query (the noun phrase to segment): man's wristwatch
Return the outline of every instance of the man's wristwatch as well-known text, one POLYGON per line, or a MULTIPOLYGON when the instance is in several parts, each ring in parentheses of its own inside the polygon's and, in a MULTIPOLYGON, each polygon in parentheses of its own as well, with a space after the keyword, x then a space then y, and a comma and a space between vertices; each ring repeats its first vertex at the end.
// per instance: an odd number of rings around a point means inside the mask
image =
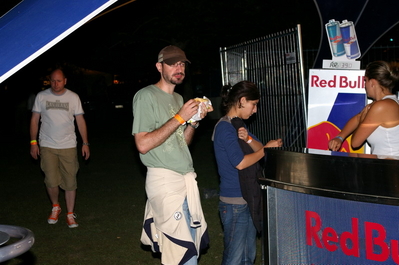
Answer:
POLYGON ((81 144, 89 146, 91 144, 84 142, 81 144))
POLYGON ((188 123, 188 125, 195 129, 197 129, 199 125, 199 121, 198 123, 197 121, 195 125, 191 123, 188 123))

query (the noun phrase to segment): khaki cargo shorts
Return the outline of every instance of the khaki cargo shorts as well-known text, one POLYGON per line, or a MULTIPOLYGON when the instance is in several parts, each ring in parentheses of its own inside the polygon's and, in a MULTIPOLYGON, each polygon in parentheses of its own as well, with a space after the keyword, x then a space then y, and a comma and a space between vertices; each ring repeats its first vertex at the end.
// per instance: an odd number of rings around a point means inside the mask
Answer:
POLYGON ((44 180, 46 187, 51 188, 58 186, 65 190, 70 191, 77 189, 77 184, 76 175, 79 169, 79 164, 77 156, 77 148, 60 149, 56 149, 45 147, 40 147, 41 164, 41 168, 46 176, 44 180))

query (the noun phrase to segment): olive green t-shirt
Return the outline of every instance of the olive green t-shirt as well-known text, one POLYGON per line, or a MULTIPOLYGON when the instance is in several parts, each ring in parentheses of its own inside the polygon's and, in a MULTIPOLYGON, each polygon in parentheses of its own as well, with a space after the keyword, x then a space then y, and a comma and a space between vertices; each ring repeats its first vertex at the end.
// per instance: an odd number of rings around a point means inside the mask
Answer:
MULTIPOLYGON (((140 132, 150 132, 159 128, 175 115, 179 111, 183 104, 183 97, 177 93, 169 94, 163 91, 154 85, 150 85, 137 92, 133 99, 133 128, 132 133, 133 135, 140 132)), ((185 174, 194 171, 192 159, 190 152, 184 137, 185 125, 181 125, 166 141, 159 146, 151 150, 145 154, 140 154, 140 159, 146 167, 159 168, 164 168, 172 170, 181 174, 185 174)))

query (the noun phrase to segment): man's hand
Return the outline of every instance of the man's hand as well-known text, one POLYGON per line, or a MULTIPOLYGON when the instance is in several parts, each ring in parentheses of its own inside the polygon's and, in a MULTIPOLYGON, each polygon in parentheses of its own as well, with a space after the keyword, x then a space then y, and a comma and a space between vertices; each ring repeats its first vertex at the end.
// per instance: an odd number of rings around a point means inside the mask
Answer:
POLYGON ((88 145, 82 145, 82 156, 86 159, 84 160, 88 160, 90 156, 90 150, 88 145))
POLYGON ((213 111, 213 107, 210 105, 207 106, 204 102, 202 102, 198 105, 201 105, 200 110, 201 108, 200 117, 201 119, 205 118, 208 112, 212 112, 213 111))
POLYGON ((40 150, 37 144, 35 145, 31 145, 30 149, 30 153, 32 157, 36 160, 40 155, 40 150))
POLYGON ((185 103, 179 111, 178 114, 186 121, 190 120, 192 116, 193 116, 198 112, 199 104, 195 100, 191 99, 185 103))

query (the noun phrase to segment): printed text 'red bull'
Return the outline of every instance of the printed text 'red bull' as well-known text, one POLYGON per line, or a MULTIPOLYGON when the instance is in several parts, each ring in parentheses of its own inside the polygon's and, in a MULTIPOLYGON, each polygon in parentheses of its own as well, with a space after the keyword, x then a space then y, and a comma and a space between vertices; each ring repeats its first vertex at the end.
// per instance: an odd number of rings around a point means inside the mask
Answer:
POLYGON ((311 86, 313 87, 330 88, 347 88, 358 89, 362 89, 365 87, 364 84, 364 78, 363 76, 359 76, 358 75, 357 80, 349 80, 347 76, 338 76, 334 75, 332 79, 328 80, 324 79, 321 79, 320 76, 316 75, 311 75, 311 86))
MULTIPOLYGON (((339 250, 348 256, 360 257, 361 256, 359 244, 359 218, 351 218, 351 231, 345 231, 340 234, 338 234, 333 227, 322 227, 322 220, 318 213, 311 211, 306 211, 306 244, 310 246, 315 245, 319 248, 324 248, 332 252, 339 250)), ((399 264, 399 247, 398 240, 391 240, 387 239, 386 231, 384 226, 380 224, 371 222, 363 222, 364 230, 364 235, 360 236, 365 239, 365 259, 382 262, 386 262, 390 256, 396 264, 399 264), (379 249, 377 253, 373 250, 379 249)))

